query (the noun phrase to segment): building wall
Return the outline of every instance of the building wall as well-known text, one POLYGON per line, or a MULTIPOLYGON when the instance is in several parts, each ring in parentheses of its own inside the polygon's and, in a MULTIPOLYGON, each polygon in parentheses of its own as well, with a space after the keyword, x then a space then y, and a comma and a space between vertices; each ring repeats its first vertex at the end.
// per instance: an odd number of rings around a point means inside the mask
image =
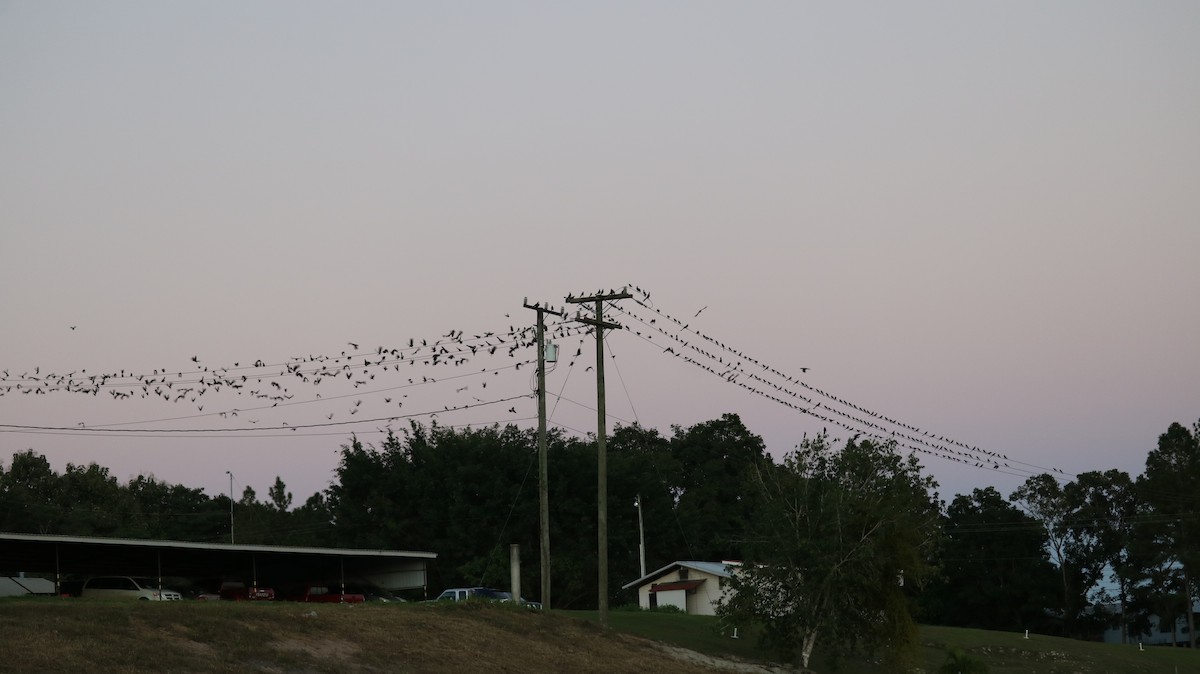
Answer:
POLYGON ((691 612, 689 609, 690 599, 687 595, 686 590, 677 590, 663 591, 657 593, 657 606, 661 608, 665 606, 674 606, 686 612, 691 612))
MULTIPOLYGON (((683 591, 658 592, 657 606, 667 605, 666 595, 685 594, 686 602, 676 603, 673 598, 670 604, 678 606, 689 614, 700 615, 715 615, 715 608, 720 599, 723 587, 722 578, 693 569, 688 569, 687 580, 706 579, 696 590, 695 593, 687 594, 683 591)), ((678 568, 638 587, 639 606, 644 609, 650 609, 650 589, 651 585, 682 580, 678 568)))
POLYGON ((44 578, 28 577, 5 577, 0 577, 0 597, 15 596, 30 594, 55 594, 55 585, 53 581, 44 578))
MULTIPOLYGON (((1150 626, 1150 631, 1142 634, 1129 634, 1127 644, 1159 645, 1184 644, 1188 642, 1187 625, 1186 615, 1179 617, 1173 625, 1163 624, 1158 615, 1150 615, 1148 619, 1150 626)), ((1118 628, 1107 628, 1104 633, 1102 639, 1106 643, 1118 644, 1123 643, 1122 629, 1118 628)), ((1114 604, 1107 604, 1099 608, 1113 615, 1119 614, 1119 606, 1114 604)), ((1194 613, 1200 618, 1200 602, 1195 602, 1192 608, 1194 613)))

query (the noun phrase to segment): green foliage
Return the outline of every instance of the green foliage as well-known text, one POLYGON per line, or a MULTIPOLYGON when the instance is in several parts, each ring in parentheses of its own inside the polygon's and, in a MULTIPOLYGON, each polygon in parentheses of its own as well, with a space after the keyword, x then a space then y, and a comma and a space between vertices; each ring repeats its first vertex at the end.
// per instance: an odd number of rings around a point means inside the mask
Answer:
POLYGON ((931 570, 925 560, 937 528, 937 508, 931 492, 935 485, 930 478, 922 477, 914 457, 901 458, 894 444, 849 441, 841 451, 835 451, 824 436, 806 440, 779 465, 762 461, 744 492, 754 517, 748 521, 747 563, 731 580, 733 595, 718 611, 727 624, 760 624, 765 642, 787 657, 798 653, 805 667, 818 640, 837 643, 849 649, 882 650, 889 669, 900 670, 912 664, 919 647, 907 589, 922 585, 931 570))
POLYGON ((635 612, 658 613, 663 613, 686 614, 686 611, 674 605, 664 605, 651 608, 644 608, 636 603, 626 603, 618 606, 612 607, 612 611, 635 612))
POLYGON ((985 662, 968 654, 956 647, 948 647, 946 653, 946 659, 937 670, 938 674, 986 674, 990 671, 985 662))
POLYGON ((1079 634, 1088 635, 1095 634, 1109 626, 1121 626, 1130 622, 1130 616, 1126 610, 1132 602, 1135 588, 1140 582, 1140 555, 1137 551, 1137 523, 1142 505, 1137 501, 1133 482, 1127 473, 1116 470, 1096 471, 1081 474, 1064 488, 1064 495, 1070 510, 1069 530, 1072 542, 1072 554, 1066 562, 1069 570, 1082 577, 1081 585, 1084 592, 1093 589, 1093 598, 1098 602, 1118 604, 1118 611, 1109 621, 1103 612, 1086 612, 1076 619, 1080 624, 1079 634), (1094 590, 1103 579, 1106 568, 1110 569, 1113 589, 1094 590))
POLYGON ((1158 517, 1146 527, 1139 550, 1147 576, 1152 580, 1151 586, 1164 589, 1160 596, 1143 592, 1143 602, 1150 604, 1162 616, 1181 614, 1187 617, 1191 645, 1195 646, 1196 625, 1190 607, 1200 596, 1200 420, 1191 430, 1175 422, 1159 438, 1157 447, 1148 454, 1145 471, 1135 489, 1158 517))
POLYGON ((941 552, 941 575, 924 598, 925 618, 939 624, 1013 630, 1042 627, 1045 607, 1055 604, 1057 578, 1045 548, 1045 534, 1042 525, 1010 504, 994 488, 974 489, 970 496, 958 495, 948 507, 944 523, 945 535, 941 552))
POLYGON ((724 414, 718 419, 698 424, 688 428, 673 427, 673 436, 670 441, 670 454, 679 470, 673 486, 677 501, 676 513, 690 554, 687 558, 705 560, 742 559, 742 534, 747 520, 751 515, 749 502, 742 496, 751 470, 766 458, 763 440, 749 431, 736 414, 724 414))
POLYGON ((286 486, 281 477, 276 476, 275 482, 268 491, 268 496, 270 500, 270 505, 278 512, 285 512, 290 509, 293 499, 292 493, 287 491, 286 486))

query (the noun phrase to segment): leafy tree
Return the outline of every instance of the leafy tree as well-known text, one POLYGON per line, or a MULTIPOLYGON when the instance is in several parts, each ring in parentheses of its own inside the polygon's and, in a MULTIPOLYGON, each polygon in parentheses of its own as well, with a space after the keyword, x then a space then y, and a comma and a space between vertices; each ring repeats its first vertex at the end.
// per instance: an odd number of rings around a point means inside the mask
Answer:
POLYGON ((430 570, 429 579, 434 586, 493 583, 505 585, 508 578, 507 566, 495 563, 497 550, 507 551, 509 543, 518 543, 522 550, 523 587, 536 587, 538 549, 536 453, 532 433, 514 426, 459 430, 414 424, 400 436, 390 435, 379 448, 362 445, 357 439, 343 448, 337 481, 326 494, 340 544, 356 547, 427 549, 440 551, 438 564, 430 570))
POLYGON ((270 500, 270 504, 276 511, 281 513, 288 511, 291 506, 293 500, 293 496, 291 492, 287 491, 286 486, 281 477, 277 476, 273 485, 268 491, 268 496, 270 500))
POLYGON ((1190 430, 1178 423, 1173 423, 1159 438, 1157 447, 1148 454, 1144 473, 1137 486, 1137 492, 1150 506, 1158 521, 1151 529, 1161 555, 1155 567, 1168 576, 1167 582, 1177 589, 1179 607, 1177 612, 1187 615, 1189 643, 1195 647, 1195 619, 1191 608, 1200 593, 1197 582, 1200 577, 1200 421, 1190 430))
MULTIPOLYGON (((608 442, 608 525, 610 588, 617 594, 617 588, 640 576, 638 502, 640 504, 647 545, 646 553, 647 569, 652 571, 678 559, 691 559, 676 516, 673 489, 680 471, 678 462, 671 456, 670 442, 654 430, 635 425, 617 426, 608 442)), ((624 598, 631 603, 636 602, 636 593, 624 598)), ((592 465, 586 471, 594 476, 596 470, 592 465)), ((594 501, 590 507, 596 510, 594 501)))
POLYGON ((133 512, 127 523, 129 537, 171 540, 219 542, 228 538, 228 499, 209 499, 202 490, 161 482, 152 475, 148 476, 139 475, 126 485, 133 505, 133 512))
POLYGON ((288 527, 283 533, 281 540, 282 545, 309 547, 328 547, 335 539, 331 511, 323 493, 318 492, 309 497, 303 505, 288 513, 288 527))
MULTIPOLYGON (((552 599, 555 608, 594 608, 598 605, 597 516, 597 449, 595 443, 552 432, 548 446, 550 519, 552 599)), ((610 461, 620 471, 620 449, 610 454, 610 461)), ((623 434, 617 429, 613 439, 619 447, 622 441, 615 440, 623 434)), ((610 518, 614 513, 614 499, 610 496, 610 518)), ((615 485, 611 473, 614 466, 610 465, 610 489, 615 485)), ((610 589, 624 584, 609 582, 610 589)))
POLYGON ((59 532, 77 535, 100 536, 113 536, 120 535, 123 523, 129 516, 133 508, 127 490, 123 490, 114 477, 109 474, 109 470, 93 462, 84 467, 68 463, 65 471, 58 479, 56 499, 63 514, 59 532))
POLYGON ((1142 566, 1138 560, 1135 525, 1139 518, 1141 506, 1134 492, 1134 484, 1127 473, 1117 470, 1095 471, 1081 474, 1064 488, 1064 495, 1073 519, 1067 523, 1075 546, 1074 558, 1080 569, 1087 569, 1086 576, 1094 581, 1101 580, 1106 568, 1110 571, 1115 591, 1101 590, 1095 594, 1098 601, 1115 601, 1119 608, 1114 622, 1122 627, 1123 639, 1128 635, 1128 619, 1125 610, 1132 600, 1134 588, 1143 576, 1142 566))
POLYGON ((1097 555, 1090 545, 1084 529, 1072 526, 1080 506, 1075 499, 1069 498, 1066 489, 1050 474, 1043 473, 1031 477, 1010 496, 1013 503, 1020 506, 1029 516, 1041 523, 1045 540, 1053 562, 1057 566, 1061 583, 1061 608, 1065 634, 1078 637, 1083 635, 1078 623, 1083 615, 1089 591, 1102 580, 1105 561, 1097 555))
POLYGON ((35 453, 32 449, 21 453, 14 453, 8 473, 0 473, 0 492, 4 530, 21 533, 59 533, 59 524, 62 517, 62 509, 56 498, 58 477, 45 457, 35 453))
POLYGON ((945 520, 945 536, 939 558, 941 565, 940 576, 923 599, 926 619, 942 624, 990 629, 1022 629, 1034 626, 1044 628, 1046 608, 1055 604, 1056 573, 1048 558, 1043 526, 1004 499, 993 487, 973 490, 972 495, 957 495, 947 509, 945 520))
POLYGON ((761 624, 765 641, 789 658, 798 655, 806 668, 818 639, 870 650, 882 647, 891 669, 905 669, 918 657, 919 643, 906 590, 922 584, 929 575, 928 548, 936 536, 938 513, 931 491, 937 486, 930 477, 922 477, 915 457, 901 458, 894 443, 848 442, 840 452, 833 449, 824 435, 807 439, 779 465, 762 460, 752 472, 745 494, 754 516, 749 519, 746 564, 731 580, 732 596, 718 611, 727 622, 761 624))
POLYGON ((677 515, 687 547, 698 560, 742 559, 742 536, 746 523, 752 512, 743 496, 747 475, 766 457, 763 439, 749 432, 737 414, 724 414, 718 419, 697 424, 687 428, 674 427, 669 449, 678 467, 676 487, 677 499, 677 515))

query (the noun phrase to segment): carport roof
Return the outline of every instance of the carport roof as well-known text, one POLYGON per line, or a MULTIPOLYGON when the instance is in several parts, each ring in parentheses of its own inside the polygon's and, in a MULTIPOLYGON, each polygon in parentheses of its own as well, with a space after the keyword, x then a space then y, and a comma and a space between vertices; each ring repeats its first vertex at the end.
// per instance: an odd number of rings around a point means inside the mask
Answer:
POLYGON ((56 543, 72 545, 107 546, 125 546, 143 548, 196 550, 230 552, 242 552, 278 554, 326 555, 344 558, 351 557, 414 559, 437 559, 437 553, 421 551, 409 551, 339 548, 294 547, 213 543, 203 543, 163 540, 115 538, 10 533, 0 532, 0 544, 7 541, 49 544, 56 543))
POLYGON ((426 565, 437 558, 436 553, 419 551, 242 545, 177 541, 8 533, 0 533, 0 573, 28 572, 35 574, 52 573, 61 578, 101 575, 159 576, 198 578, 235 577, 254 578, 271 583, 275 588, 332 579, 370 582, 390 590, 424 587, 426 565))

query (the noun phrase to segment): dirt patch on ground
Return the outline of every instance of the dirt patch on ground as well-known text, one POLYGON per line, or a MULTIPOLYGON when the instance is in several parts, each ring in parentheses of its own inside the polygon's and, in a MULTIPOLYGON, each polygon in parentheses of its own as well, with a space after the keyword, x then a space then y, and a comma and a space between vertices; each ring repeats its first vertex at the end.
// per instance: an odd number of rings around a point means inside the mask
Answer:
POLYGON ((266 647, 285 652, 300 652, 312 657, 322 660, 330 660, 347 661, 352 659, 356 654, 362 650, 358 644, 342 640, 320 639, 287 639, 265 643, 266 647))
POLYGON ((691 650, 654 642, 650 642, 657 648, 670 657, 700 669, 734 672, 750 674, 794 674, 804 671, 793 667, 765 665, 711 656, 691 650))

